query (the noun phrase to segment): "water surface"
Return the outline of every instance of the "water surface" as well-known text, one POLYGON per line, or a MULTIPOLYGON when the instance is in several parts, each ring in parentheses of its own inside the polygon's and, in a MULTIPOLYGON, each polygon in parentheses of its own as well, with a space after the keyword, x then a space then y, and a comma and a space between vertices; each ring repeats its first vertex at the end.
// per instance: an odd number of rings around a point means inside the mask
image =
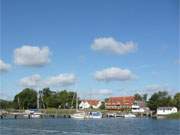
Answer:
POLYGON ((0 120, 0 134, 3 135, 179 135, 180 133, 180 121, 178 120, 163 120, 145 119, 141 119, 137 118, 133 119, 126 119, 121 118, 117 119, 111 119, 89 120, 84 120, 62 119, 15 119, 6 119, 0 120))

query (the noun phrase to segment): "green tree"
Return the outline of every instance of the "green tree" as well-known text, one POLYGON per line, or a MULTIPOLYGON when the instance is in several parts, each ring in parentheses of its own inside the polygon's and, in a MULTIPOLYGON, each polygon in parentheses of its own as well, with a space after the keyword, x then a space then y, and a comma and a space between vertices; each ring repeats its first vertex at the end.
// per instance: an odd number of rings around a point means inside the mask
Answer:
POLYGON ((13 108, 13 102, 11 101, 4 100, 0 99, 0 109, 4 109, 13 108))
POLYGON ((134 96, 135 100, 138 101, 142 101, 143 99, 143 98, 140 94, 136 93, 134 96))
POLYGON ((41 103, 41 105, 43 108, 47 108, 49 103, 51 107, 50 99, 52 99, 53 98, 53 94, 55 94, 56 93, 50 90, 50 88, 45 88, 42 90, 42 97, 41 97, 41 101, 44 101, 41 103), (49 98, 51 98, 49 99, 49 98))
POLYGON ((49 88, 45 88, 42 90, 42 94, 43 93, 41 98, 43 99, 43 103, 46 109, 48 107, 59 108, 60 105, 61 107, 62 108, 71 108, 71 107, 75 108, 76 100, 76 93, 71 91, 67 92, 69 91, 65 90, 58 92, 51 91, 49 88))
POLYGON ((59 97, 55 94, 56 95, 52 95, 48 97, 46 103, 47 103, 47 107, 54 108, 58 108, 61 103, 60 102, 59 97))
POLYGON ((103 110, 105 109, 105 102, 102 102, 101 106, 99 108, 103 110))
POLYGON ((174 97, 174 104, 178 109, 179 111, 180 109, 180 93, 176 93, 174 97))
POLYGON ((147 101, 147 97, 148 95, 147 94, 143 94, 143 96, 142 97, 145 102, 147 101))
POLYGON ((59 98, 60 104, 62 108, 71 108, 73 106, 75 109, 76 99, 76 93, 69 91, 71 92, 69 92, 65 90, 62 91, 57 93, 57 94, 59 98))
POLYGON ((166 91, 160 91, 158 92, 153 94, 150 98, 148 102, 148 106, 151 110, 155 110, 159 107, 169 106, 173 106, 173 102, 171 101, 173 101, 171 97, 171 95, 170 97, 166 91))
POLYGON ((14 105, 16 109, 27 109, 36 108, 37 102, 37 92, 35 90, 28 88, 25 89, 21 92, 16 95, 13 102, 14 102, 14 105))

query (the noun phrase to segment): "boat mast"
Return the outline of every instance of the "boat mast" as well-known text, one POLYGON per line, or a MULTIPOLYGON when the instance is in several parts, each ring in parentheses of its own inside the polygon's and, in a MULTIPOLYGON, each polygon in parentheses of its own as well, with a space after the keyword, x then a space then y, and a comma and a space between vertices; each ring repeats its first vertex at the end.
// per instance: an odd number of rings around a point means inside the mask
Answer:
POLYGON ((37 91, 37 109, 39 109, 39 91, 37 91))
POLYGON ((78 95, 76 91, 76 111, 78 111, 78 95))

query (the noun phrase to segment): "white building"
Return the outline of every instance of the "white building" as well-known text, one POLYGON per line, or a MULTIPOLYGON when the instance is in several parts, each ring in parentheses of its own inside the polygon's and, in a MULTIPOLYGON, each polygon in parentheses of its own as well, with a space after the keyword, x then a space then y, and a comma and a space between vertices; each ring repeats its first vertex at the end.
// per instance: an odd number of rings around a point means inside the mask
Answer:
POLYGON ((145 111, 146 110, 138 105, 132 105, 132 112, 135 113, 144 113, 145 111))
POLYGON ((131 111, 134 113, 143 113, 148 111, 149 110, 146 106, 145 108, 145 102, 143 101, 135 101, 131 108, 131 111))
POLYGON ((158 108, 157 109, 157 115, 166 115, 170 114, 175 113, 177 112, 177 108, 175 107, 160 107, 158 108))
POLYGON ((99 100, 82 100, 80 104, 79 103, 79 108, 83 109, 87 109, 92 107, 94 109, 98 109, 102 104, 103 103, 99 100))

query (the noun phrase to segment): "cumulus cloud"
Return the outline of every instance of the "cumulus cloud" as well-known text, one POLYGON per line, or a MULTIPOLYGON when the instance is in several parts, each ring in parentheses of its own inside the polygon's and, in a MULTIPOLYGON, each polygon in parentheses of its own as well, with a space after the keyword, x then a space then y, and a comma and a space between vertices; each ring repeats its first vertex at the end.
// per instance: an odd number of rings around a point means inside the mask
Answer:
POLYGON ((4 61, 0 59, 0 72, 7 72, 10 68, 11 67, 10 64, 5 63, 4 61))
POLYGON ((40 48, 41 47, 33 46, 25 45, 20 48, 16 48, 14 51, 14 60, 15 64, 19 65, 28 66, 36 66, 36 67, 45 65, 50 62, 50 57, 49 59, 50 53, 50 51, 48 47, 44 47, 40 48))
POLYGON ((136 51, 137 47, 137 46, 134 42, 130 41, 128 41, 124 43, 120 41, 118 41, 111 37, 103 37, 99 38, 96 38, 91 46, 92 49, 96 51, 101 51, 106 52, 113 53, 121 55, 129 53, 136 51))
POLYGON ((65 74, 60 74, 56 76, 53 76, 46 80, 45 83, 46 85, 51 86, 67 86, 75 84, 76 80, 76 76, 74 74, 68 73, 63 73, 65 74))
POLYGON ((20 85, 23 87, 27 87, 32 88, 39 87, 41 85, 42 81, 41 76, 37 74, 34 74, 34 75, 22 78, 20 81, 20 85))
POLYGON ((60 74, 56 76, 52 76, 47 78, 48 79, 42 79, 42 77, 38 74, 36 74, 22 78, 20 81, 20 85, 23 87, 27 87, 32 88, 39 87, 44 86, 42 87, 58 86, 66 86, 73 85, 76 81, 77 80, 75 75, 73 74, 67 73, 63 73, 65 74, 60 74))
POLYGON ((127 69, 123 69, 115 67, 110 67, 112 68, 107 68, 100 71, 96 71, 96 72, 94 76, 97 81, 104 81, 108 82, 113 81, 125 81, 133 79, 135 77, 131 72, 131 71, 127 69))

